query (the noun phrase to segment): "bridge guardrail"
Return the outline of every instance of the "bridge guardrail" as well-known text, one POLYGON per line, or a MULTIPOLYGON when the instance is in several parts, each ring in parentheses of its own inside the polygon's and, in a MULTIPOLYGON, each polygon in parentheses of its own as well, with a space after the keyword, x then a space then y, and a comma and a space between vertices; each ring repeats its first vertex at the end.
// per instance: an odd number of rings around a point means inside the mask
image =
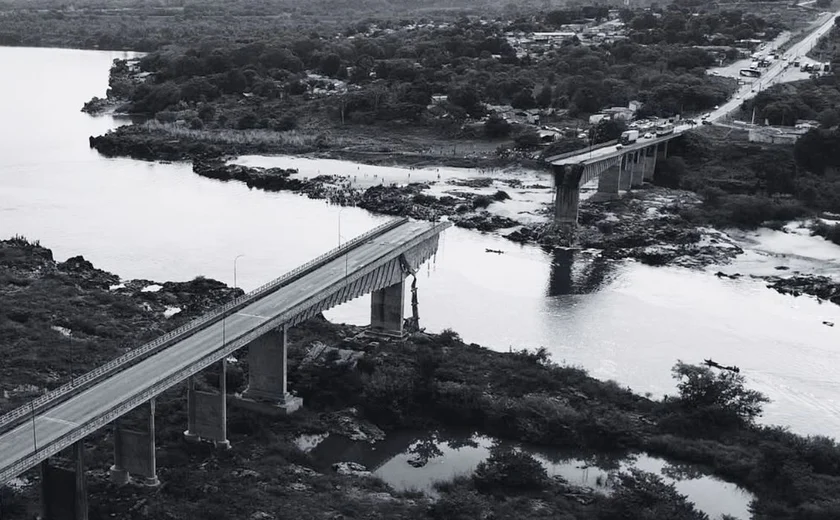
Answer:
POLYGON ((3 415, 0 419, 0 431, 49 404, 81 390, 91 383, 145 355, 153 353, 164 347, 172 340, 185 334, 198 332, 206 325, 230 314, 232 310, 239 307, 287 282, 300 276, 315 266, 354 248, 360 243, 405 223, 409 218, 402 217, 390 220, 324 254, 299 266, 294 269, 246 294, 235 299, 169 332, 106 363, 58 388, 43 395, 3 415))
MULTIPOLYGON (((100 417, 94 418, 77 429, 69 431, 45 445, 36 451, 19 459, 10 466, 0 470, 0 484, 14 477, 32 467, 39 461, 58 453, 68 445, 81 439, 142 403, 151 399, 189 376, 199 372, 218 359, 218 351, 207 354, 192 366, 159 379, 140 394, 126 398, 100 417)), ((231 340, 223 350, 223 357, 244 346, 254 338, 264 333, 264 329, 276 326, 278 320, 272 320, 274 324, 268 323, 231 340)), ((406 222, 407 218, 388 222, 345 244, 347 250, 355 247, 359 242, 367 240, 372 236, 406 222)), ((312 304, 312 300, 317 297, 313 296, 278 316, 279 321, 290 320, 304 309, 312 304)), ((345 277, 332 285, 348 284, 365 275, 362 270, 345 277)), ((427 233, 439 233, 451 226, 451 222, 441 222, 434 225, 427 233)), ((322 259, 345 249, 340 247, 318 258, 322 259)), ((318 263, 316 259, 302 265, 298 270, 303 270, 304 266, 318 263)))
POLYGON ((593 151, 612 146, 618 144, 618 140, 613 140, 602 143, 593 146, 572 151, 549 157, 543 160, 544 162, 551 163, 555 161, 560 160, 577 155, 585 154, 593 151))

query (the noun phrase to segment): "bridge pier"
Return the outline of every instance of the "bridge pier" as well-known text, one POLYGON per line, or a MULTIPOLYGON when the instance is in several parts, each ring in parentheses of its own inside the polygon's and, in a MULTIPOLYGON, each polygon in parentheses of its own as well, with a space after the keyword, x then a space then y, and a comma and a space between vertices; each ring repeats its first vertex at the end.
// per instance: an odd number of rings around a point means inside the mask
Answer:
POLYGON ((184 433, 184 438, 189 442, 196 442, 202 439, 213 442, 216 447, 227 449, 231 447, 226 435, 226 412, 227 404, 226 381, 227 363, 225 358, 220 361, 221 365, 219 387, 219 392, 208 392, 196 390, 194 376, 188 379, 188 429, 184 433))
POLYGON ((643 179, 647 181, 652 181, 654 176, 655 167, 657 159, 656 147, 649 147, 644 150, 643 173, 643 179))
POLYGON ((578 219, 580 191, 579 184, 585 167, 581 165, 572 165, 568 166, 558 165, 553 165, 555 187, 554 216, 554 225, 572 230, 576 227, 578 219))
POLYGON ((657 159, 663 160, 667 157, 668 141, 664 141, 657 144, 656 153, 657 159))
POLYGON ((632 171, 633 169, 632 154, 627 154, 622 156, 620 168, 619 185, 619 191, 628 191, 631 189, 632 171))
POLYGON ((110 469, 111 480, 116 484, 123 485, 129 482, 131 474, 137 476, 140 482, 148 486, 155 486, 160 483, 156 475, 155 437, 155 400, 153 397, 149 402, 148 422, 146 431, 131 430, 120 427, 118 422, 114 422, 114 464, 110 469))
POLYGON ((82 439, 73 444, 73 468, 66 468, 52 465, 49 458, 41 462, 41 507, 44 520, 88 520, 88 502, 84 458, 84 445, 82 439))
POLYGON ((303 402, 301 398, 293 396, 287 391, 287 363, 288 341, 288 325, 283 325, 263 335, 251 342, 248 346, 249 383, 245 391, 235 402, 242 407, 279 415, 287 415, 293 413, 301 407, 303 402))
POLYGON ((633 154, 633 167, 631 175, 631 188, 637 188, 642 186, 644 181, 645 163, 646 161, 645 150, 636 150, 633 154))
POLYGON ((610 200, 618 198, 620 189, 620 180, 622 172, 622 166, 620 163, 611 166, 601 173, 598 180, 598 189, 596 195, 592 200, 610 200))
POLYGON ((402 280, 396 284, 371 292, 371 323, 369 331, 373 334, 400 338, 404 337, 403 324, 405 293, 405 282, 402 280))

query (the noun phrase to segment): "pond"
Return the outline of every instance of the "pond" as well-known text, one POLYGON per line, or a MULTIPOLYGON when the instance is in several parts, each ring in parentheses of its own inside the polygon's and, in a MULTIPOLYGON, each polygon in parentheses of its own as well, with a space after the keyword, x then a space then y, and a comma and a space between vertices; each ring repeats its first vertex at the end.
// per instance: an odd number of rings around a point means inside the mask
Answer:
POLYGON ((697 467, 669 463, 664 459, 641 453, 622 459, 594 455, 586 456, 554 449, 504 441, 485 436, 445 433, 425 433, 402 431, 388 434, 384 440, 374 443, 354 441, 342 436, 325 434, 301 436, 297 440, 298 448, 311 455, 319 468, 327 471, 336 462, 353 462, 361 464, 398 491, 421 491, 433 497, 438 496, 435 483, 449 481, 458 476, 470 476, 479 464, 489 457, 491 448, 496 444, 527 452, 542 464, 549 476, 559 476, 571 484, 602 493, 610 493, 610 475, 633 468, 656 474, 714 520, 725 514, 743 520, 750 519, 749 504, 753 498, 750 493, 733 484, 705 474, 697 467))

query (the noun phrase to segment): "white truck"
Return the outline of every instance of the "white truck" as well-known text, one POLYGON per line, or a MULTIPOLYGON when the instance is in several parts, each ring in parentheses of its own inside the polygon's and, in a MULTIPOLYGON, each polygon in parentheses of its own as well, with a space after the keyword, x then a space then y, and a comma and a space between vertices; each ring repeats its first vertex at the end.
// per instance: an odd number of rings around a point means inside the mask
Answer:
POLYGON ((620 144, 625 145, 630 144, 636 142, 639 136, 639 130, 629 130, 624 132, 620 135, 619 142, 620 144))

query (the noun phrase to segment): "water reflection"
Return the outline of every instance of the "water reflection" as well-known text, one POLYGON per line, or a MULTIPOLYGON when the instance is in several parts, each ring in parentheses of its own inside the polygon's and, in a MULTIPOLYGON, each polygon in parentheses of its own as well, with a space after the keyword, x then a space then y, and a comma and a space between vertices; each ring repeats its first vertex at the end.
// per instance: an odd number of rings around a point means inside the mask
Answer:
POLYGON ((615 262, 606 259, 598 253, 591 251, 567 248, 558 248, 550 252, 552 259, 548 291, 549 297, 572 294, 588 294, 598 291, 610 280, 615 271, 615 262))
POLYGON ((707 475, 699 467, 674 463, 644 454, 625 456, 564 450, 507 441, 484 436, 441 431, 433 432, 402 431, 390 433, 382 442, 372 443, 354 441, 342 436, 304 436, 298 439, 298 446, 313 457, 316 467, 326 472, 334 462, 356 462, 364 466, 397 490, 421 491, 433 497, 439 496, 434 484, 473 473, 477 466, 488 457, 494 446, 524 451, 530 454, 542 464, 549 476, 562 478, 571 484, 588 488, 599 493, 610 493, 614 473, 634 468, 656 474, 715 520, 725 514, 744 520, 750 518, 749 504, 753 498, 751 494, 732 484, 707 475))

